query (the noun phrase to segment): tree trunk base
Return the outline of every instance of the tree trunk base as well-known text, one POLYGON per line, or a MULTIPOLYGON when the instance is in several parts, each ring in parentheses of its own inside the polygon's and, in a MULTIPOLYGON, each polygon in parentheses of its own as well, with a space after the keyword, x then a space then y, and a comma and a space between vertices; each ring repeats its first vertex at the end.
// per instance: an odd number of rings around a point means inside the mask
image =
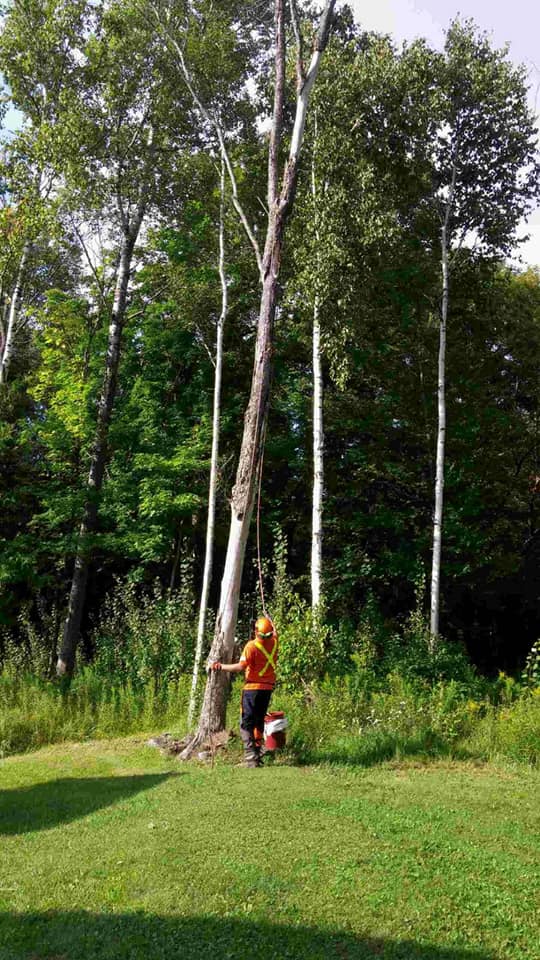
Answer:
POLYGON ((159 748, 165 755, 178 757, 179 760, 186 761, 193 759, 206 760, 213 760, 218 751, 223 751, 231 740, 237 738, 234 730, 223 730, 212 734, 205 735, 199 732, 187 735, 181 740, 175 740, 168 733, 149 739, 146 745, 159 748))
POLYGON ((183 761, 191 759, 196 755, 200 759, 207 759, 214 758, 217 751, 222 751, 232 739, 236 739, 236 731, 223 729, 224 730, 209 734, 205 734, 199 731, 193 735, 184 739, 183 743, 183 748, 179 754, 179 759, 183 761))

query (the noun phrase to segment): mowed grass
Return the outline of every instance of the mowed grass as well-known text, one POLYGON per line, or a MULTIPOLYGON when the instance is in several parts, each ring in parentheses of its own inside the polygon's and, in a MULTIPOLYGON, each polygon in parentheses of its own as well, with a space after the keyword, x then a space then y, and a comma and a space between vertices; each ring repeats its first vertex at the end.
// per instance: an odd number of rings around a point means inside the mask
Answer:
POLYGON ((349 767, 293 767, 279 762, 262 770, 244 770, 219 761, 214 768, 180 764, 133 740, 58 746, 0 761, 0 960, 144 960, 212 958, 241 960, 393 958, 404 960, 535 960, 540 957, 540 776, 538 772, 452 763, 386 765, 362 770, 349 767))

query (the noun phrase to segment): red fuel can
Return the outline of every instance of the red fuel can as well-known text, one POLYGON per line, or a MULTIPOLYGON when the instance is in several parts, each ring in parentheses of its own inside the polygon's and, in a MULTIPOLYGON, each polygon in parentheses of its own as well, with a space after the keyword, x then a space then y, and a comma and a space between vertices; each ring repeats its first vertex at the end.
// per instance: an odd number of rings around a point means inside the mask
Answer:
POLYGON ((272 751, 282 748, 286 742, 286 736, 287 720, 283 711, 275 711, 265 715, 265 725, 264 729, 265 739, 265 746, 268 751, 272 751))

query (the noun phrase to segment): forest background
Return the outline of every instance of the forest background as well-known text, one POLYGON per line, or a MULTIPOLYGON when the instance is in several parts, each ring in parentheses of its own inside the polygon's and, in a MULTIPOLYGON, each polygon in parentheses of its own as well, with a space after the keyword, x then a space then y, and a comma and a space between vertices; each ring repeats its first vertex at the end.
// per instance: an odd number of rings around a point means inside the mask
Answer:
MULTIPOLYGON (((297 195, 284 250, 261 488, 260 533, 266 602, 281 635, 281 688, 297 715, 297 743, 305 755, 321 740, 323 721, 337 730, 368 730, 384 752, 402 745, 445 750, 476 736, 478 750, 501 749, 503 710, 517 758, 535 761, 539 752, 538 566, 539 554, 539 272, 508 265, 522 217, 538 198, 537 129, 527 101, 526 74, 470 22, 451 24, 442 54, 421 40, 397 48, 388 37, 364 32, 342 5, 312 95, 297 195), (436 644, 428 619, 440 426, 441 322, 444 311, 441 226, 447 223, 446 416, 440 622, 436 644), (313 326, 319 331, 324 444, 321 593, 313 600, 313 326)), ((260 285, 253 238, 264 236, 274 20, 272 5, 260 3, 37 3, 27 0, 6 6, 0 50, 6 97, 25 117, 20 129, 2 142, 0 464, 1 749, 19 749, 60 735, 111 732, 184 716, 194 658, 205 559, 217 332, 222 323, 224 339, 214 559, 204 643, 209 648, 225 556, 231 495, 252 368, 260 285), (70 692, 53 681, 77 559, 85 589, 81 606, 79 664, 70 692), (190 89, 168 32, 171 21, 192 82, 190 89), (230 170, 224 176, 218 130, 224 131, 230 170)), ((260 607, 256 536, 247 542, 237 636, 243 639, 260 607)), ((310 48, 314 11, 287 7, 286 35, 310 48)), ((290 52, 285 79, 285 143, 290 134, 296 63, 290 52)))

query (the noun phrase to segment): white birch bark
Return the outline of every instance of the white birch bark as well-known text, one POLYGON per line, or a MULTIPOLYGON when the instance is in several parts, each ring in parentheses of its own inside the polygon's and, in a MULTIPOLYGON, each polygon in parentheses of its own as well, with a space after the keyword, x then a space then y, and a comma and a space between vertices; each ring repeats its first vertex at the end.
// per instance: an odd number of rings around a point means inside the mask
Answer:
POLYGON ((446 429, 446 346, 449 297, 449 222, 453 206, 457 172, 457 157, 455 155, 450 186, 445 208, 445 212, 441 230, 441 261, 442 285, 438 369, 438 421, 436 463, 435 496, 433 523, 432 571, 431 578, 430 646, 433 653, 439 636, 440 616, 440 582, 442 547, 444 494, 446 429))
POLYGON ((212 576, 218 460, 219 453, 221 392, 223 357, 223 335, 228 307, 228 291, 225 264, 225 243, 224 226, 225 204, 225 164, 222 156, 220 188, 219 260, 219 272, 221 287, 221 310, 216 329, 216 346, 213 409, 212 438, 205 557, 200 602, 196 645, 188 712, 188 728, 191 729, 196 707, 196 694, 204 643, 209 593, 212 576))
POLYGON ((322 553, 323 531, 324 461, 323 395, 323 388, 320 335, 319 298, 317 294, 314 301, 313 324, 313 481, 312 527, 311 574, 312 609, 315 613, 320 606, 322 597, 322 553))
POLYGON ((0 384, 4 384, 7 380, 9 367, 12 359, 19 304, 22 292, 24 273, 30 247, 30 243, 25 243, 22 251, 10 305, 4 339, 3 346, 2 355, 0 359, 0 384))
MULTIPOLYGON (((320 301, 318 291, 314 296, 312 343, 313 389, 313 477, 312 522, 311 576, 312 609, 315 615, 320 607, 322 596, 322 552, 323 530, 322 524, 324 485, 324 436, 323 413, 323 387, 320 326, 320 301)), ((315 123, 315 143, 313 148, 312 169, 312 195, 315 207, 317 202, 317 190, 315 160, 317 129, 315 123)), ((320 240, 318 228, 315 232, 317 248, 317 276, 319 272, 319 263, 320 257, 319 246, 320 240)))
POLYGON ((448 254, 445 229, 443 227, 442 236, 442 291, 438 367, 438 424, 436 458, 435 498, 433 528, 432 573, 431 578, 431 607, 430 628, 432 652, 439 633, 440 607, 440 578, 442 543, 444 489, 444 476, 446 425, 446 399, 445 395, 446 365, 446 333, 449 295, 448 254))

